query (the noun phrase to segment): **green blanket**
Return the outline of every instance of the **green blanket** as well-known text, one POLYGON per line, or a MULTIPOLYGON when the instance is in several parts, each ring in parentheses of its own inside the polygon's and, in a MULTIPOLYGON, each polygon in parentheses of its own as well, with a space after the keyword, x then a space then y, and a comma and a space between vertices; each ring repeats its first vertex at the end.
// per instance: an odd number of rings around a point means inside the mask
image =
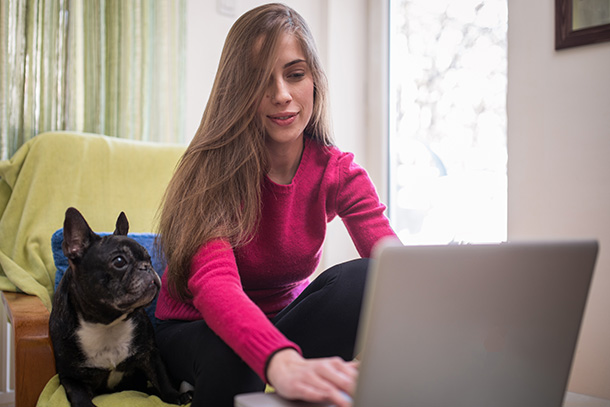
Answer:
POLYGON ((55 270, 51 248, 51 235, 62 226, 65 212, 70 205, 81 211, 95 232, 113 231, 118 214, 122 211, 126 212, 130 225, 130 232, 153 232, 155 215, 168 182, 185 148, 181 146, 124 140, 98 135, 70 132, 53 132, 40 134, 22 146, 10 160, 0 162, 0 289, 6 291, 19 291, 38 296, 50 310, 53 292, 55 270))
MULTIPOLYGON (((124 391, 122 392, 114 393, 97 396, 92 400, 97 407, 176 407, 176 405, 165 403, 157 397, 135 391, 124 391)), ((58 375, 55 375, 48 383, 41 394, 36 407, 65 407, 69 406, 65 391, 63 387, 60 383, 58 375)), ((274 392, 273 388, 267 385, 266 392, 274 392)))
MULTIPOLYGON (((136 391, 123 391, 123 392, 100 395, 93 399, 94 404, 98 407, 115 407, 119 406, 132 407, 175 407, 175 405, 165 403, 156 396, 152 396, 136 391)), ((65 407, 69 405, 64 388, 60 384, 58 376, 56 374, 49 382, 41 394, 36 407, 65 407)))

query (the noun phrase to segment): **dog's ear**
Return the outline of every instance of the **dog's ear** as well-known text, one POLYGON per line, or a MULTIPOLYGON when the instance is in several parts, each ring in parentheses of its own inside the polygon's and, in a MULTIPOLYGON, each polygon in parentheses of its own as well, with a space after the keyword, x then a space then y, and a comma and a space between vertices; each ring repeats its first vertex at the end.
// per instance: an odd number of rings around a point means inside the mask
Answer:
POLYGON ((91 229, 81 213, 76 209, 71 207, 67 209, 65 216, 63 232, 64 234, 64 239, 62 244, 62 248, 65 255, 69 260, 73 261, 81 258, 86 250, 97 236, 91 229))
POLYGON ((121 212, 117 220, 114 235, 127 235, 128 233, 129 227, 129 223, 126 216, 124 212, 121 212))

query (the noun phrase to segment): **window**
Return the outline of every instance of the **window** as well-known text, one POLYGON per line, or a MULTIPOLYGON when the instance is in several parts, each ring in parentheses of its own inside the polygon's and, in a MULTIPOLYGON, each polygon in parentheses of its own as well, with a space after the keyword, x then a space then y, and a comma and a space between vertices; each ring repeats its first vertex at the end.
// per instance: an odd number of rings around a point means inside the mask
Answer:
POLYGON ((507 8, 506 0, 390 0, 390 84, 389 117, 390 146, 389 215, 395 229, 404 244, 441 244, 457 242, 492 242, 506 240, 507 186, 506 109, 506 78, 507 8))

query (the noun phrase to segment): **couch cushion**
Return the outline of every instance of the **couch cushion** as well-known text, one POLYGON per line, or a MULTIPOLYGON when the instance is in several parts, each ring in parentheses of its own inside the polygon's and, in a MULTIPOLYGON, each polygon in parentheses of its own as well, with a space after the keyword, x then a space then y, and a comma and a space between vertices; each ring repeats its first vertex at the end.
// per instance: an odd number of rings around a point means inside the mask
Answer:
POLYGON ((38 135, 28 142, 9 160, 0 162, 0 289, 7 291, 19 291, 38 296, 49 310, 54 289, 55 271, 50 236, 62 226, 66 209, 74 206, 84 215, 93 230, 106 230, 115 224, 116 218, 121 211, 127 215, 133 233, 148 233, 154 231, 155 219, 165 189, 186 146, 124 140, 100 135, 70 132, 52 132, 38 135))

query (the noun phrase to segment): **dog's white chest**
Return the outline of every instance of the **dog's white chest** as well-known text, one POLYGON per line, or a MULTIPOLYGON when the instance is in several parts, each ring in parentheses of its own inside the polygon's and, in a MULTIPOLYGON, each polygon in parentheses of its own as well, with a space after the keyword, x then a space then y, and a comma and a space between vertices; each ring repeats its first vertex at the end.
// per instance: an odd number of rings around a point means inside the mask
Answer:
POLYGON ((131 348, 131 344, 134 334, 134 326, 131 320, 125 320, 124 316, 107 325, 87 322, 81 319, 79 328, 77 329, 76 334, 80 342, 81 347, 87 359, 87 364, 91 367, 112 370, 118 365, 132 354, 131 348))

